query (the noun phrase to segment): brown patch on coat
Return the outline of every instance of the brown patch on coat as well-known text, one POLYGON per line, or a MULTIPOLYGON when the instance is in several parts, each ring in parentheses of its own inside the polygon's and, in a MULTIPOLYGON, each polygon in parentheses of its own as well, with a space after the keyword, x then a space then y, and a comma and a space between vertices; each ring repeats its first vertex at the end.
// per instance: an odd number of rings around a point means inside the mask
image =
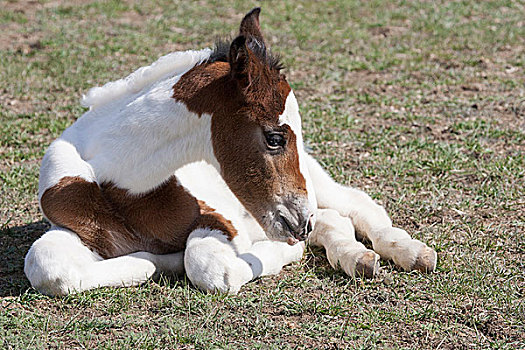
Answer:
POLYGON ((196 222, 192 231, 197 228, 205 228, 209 229, 222 231, 226 235, 230 241, 236 236, 238 235, 238 232, 230 220, 227 219, 205 203, 204 201, 198 200, 199 205, 200 209, 200 215, 196 222))
POLYGON ((127 190, 119 188, 111 184, 101 184, 101 194, 111 205, 117 213, 124 218, 126 222, 141 240, 138 245, 144 250, 144 242, 148 251, 159 250, 161 255, 165 249, 172 251, 182 251, 185 247, 190 227, 200 215, 198 202, 178 181, 176 177, 172 176, 164 183, 148 193, 137 195, 130 195, 127 190))
MULTIPOLYGON (((300 170, 299 156, 297 152, 288 151, 276 157, 276 162, 278 162, 277 169, 284 169, 285 176, 280 172, 278 174, 284 178, 279 181, 290 181, 289 177, 295 180, 290 185, 295 193, 307 195, 307 193, 305 180, 300 170)), ((289 125, 283 125, 282 127, 286 130, 285 133, 287 141, 288 147, 294 150, 297 150, 297 137, 289 125)))
POLYGON ((67 228, 77 233, 84 244, 98 253, 106 259, 117 255, 117 248, 114 244, 114 235, 118 232, 121 240, 130 241, 136 240, 136 236, 125 223, 124 219, 115 212, 108 201, 103 198, 100 190, 96 183, 89 182, 79 177, 64 177, 55 185, 44 192, 40 202, 43 213, 53 224, 67 228))
POLYGON ((105 258, 110 258, 138 251, 146 251, 156 254, 167 254, 184 250, 189 235, 195 228, 204 227, 221 230, 231 239, 238 233, 231 223, 203 202, 198 200, 185 190, 173 176, 162 185, 144 195, 130 195, 126 190, 118 188, 111 184, 103 184, 99 187, 96 183, 87 181, 79 177, 64 177, 55 185, 45 191, 41 200, 41 207, 47 218, 55 225, 67 228, 76 233, 84 244, 105 258))

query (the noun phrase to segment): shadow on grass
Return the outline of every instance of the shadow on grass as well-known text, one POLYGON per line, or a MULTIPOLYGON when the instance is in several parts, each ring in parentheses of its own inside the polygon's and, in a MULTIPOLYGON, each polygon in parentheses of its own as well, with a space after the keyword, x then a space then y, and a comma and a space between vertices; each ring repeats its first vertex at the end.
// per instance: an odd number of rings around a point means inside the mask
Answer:
POLYGON ((23 269, 24 267, 24 258, 32 243, 51 227, 45 219, 25 225, 21 226, 9 227, 0 231, 0 256, 2 261, 0 267, 0 297, 13 296, 17 296, 23 294, 30 286, 29 282, 25 276, 23 269))
MULTIPOLYGON (((45 220, 42 220, 25 225, 9 227, 0 231, 0 256, 2 261, 0 264, 0 297, 17 296, 24 294, 31 286, 24 273, 24 258, 33 242, 50 229, 51 225, 45 220)), ((157 274, 153 277, 153 281, 163 286, 174 288, 186 284, 190 284, 185 275, 176 276, 165 274, 157 274)))

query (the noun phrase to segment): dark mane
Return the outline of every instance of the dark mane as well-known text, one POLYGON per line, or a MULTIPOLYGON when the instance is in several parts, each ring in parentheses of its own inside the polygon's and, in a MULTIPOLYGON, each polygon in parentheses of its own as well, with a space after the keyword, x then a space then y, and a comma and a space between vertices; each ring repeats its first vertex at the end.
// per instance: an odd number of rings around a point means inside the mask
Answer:
MULTIPOLYGON (((267 50, 265 44, 253 37, 249 37, 247 41, 248 46, 255 54, 261 61, 266 63, 270 69, 274 69, 278 71, 282 70, 284 67, 280 60, 280 55, 274 54, 269 50, 267 50)), ((231 40, 222 39, 218 39, 215 44, 214 50, 207 61, 210 63, 217 62, 228 62, 228 58, 230 47, 231 40)))

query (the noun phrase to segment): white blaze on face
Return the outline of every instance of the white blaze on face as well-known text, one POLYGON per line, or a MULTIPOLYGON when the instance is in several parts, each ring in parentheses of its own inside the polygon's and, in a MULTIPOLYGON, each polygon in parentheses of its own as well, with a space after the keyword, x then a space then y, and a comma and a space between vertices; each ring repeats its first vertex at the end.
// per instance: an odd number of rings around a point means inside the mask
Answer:
POLYGON ((315 224, 315 215, 317 208, 317 203, 315 194, 313 184, 308 171, 305 158, 305 152, 303 143, 301 121, 298 104, 293 91, 290 91, 285 104, 285 108, 283 112, 279 117, 279 125, 283 125, 286 124, 290 126, 296 137, 297 150, 299 158, 300 171, 306 182, 310 212, 314 214, 312 224, 315 224))

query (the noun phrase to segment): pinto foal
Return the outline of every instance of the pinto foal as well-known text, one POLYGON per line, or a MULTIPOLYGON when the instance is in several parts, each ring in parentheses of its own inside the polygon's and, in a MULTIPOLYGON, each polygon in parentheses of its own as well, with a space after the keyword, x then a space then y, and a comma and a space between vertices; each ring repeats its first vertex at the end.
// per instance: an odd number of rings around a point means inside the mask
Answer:
POLYGON ((401 229, 394 228, 384 209, 363 192, 336 184, 314 159, 304 152, 298 105, 279 63, 267 50, 259 25, 259 9, 253 9, 241 22, 239 36, 229 44, 221 43, 213 50, 189 51, 172 53, 120 80, 90 90, 82 102, 91 108, 51 144, 43 160, 40 174, 39 199, 42 211, 53 227, 33 244, 25 259, 25 272, 33 287, 45 294, 63 295, 103 286, 130 286, 142 283, 157 272, 186 274, 194 285, 206 291, 238 292, 243 285, 259 276, 279 273, 284 265, 301 259, 305 240, 325 248, 331 265, 341 267, 349 276, 362 275, 370 278, 377 272, 380 258, 389 259, 405 270, 434 271, 437 259, 436 252, 401 229), (372 241, 373 251, 356 240, 355 233, 372 241))

